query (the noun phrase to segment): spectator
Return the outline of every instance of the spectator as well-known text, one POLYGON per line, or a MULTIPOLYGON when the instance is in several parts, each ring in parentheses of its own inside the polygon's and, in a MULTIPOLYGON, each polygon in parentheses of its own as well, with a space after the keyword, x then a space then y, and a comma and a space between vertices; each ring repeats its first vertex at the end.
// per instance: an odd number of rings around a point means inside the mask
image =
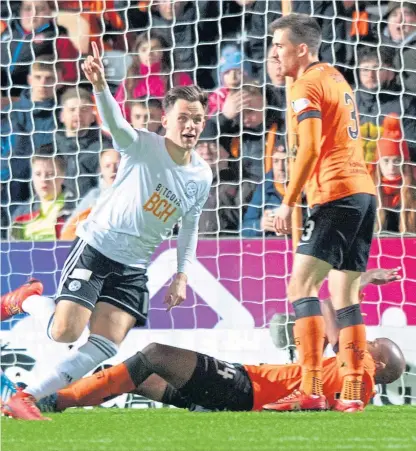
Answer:
POLYGON ((395 59, 395 65, 397 69, 403 70, 403 84, 407 91, 411 93, 415 93, 416 81, 416 3, 412 2, 404 2, 390 1, 384 19, 387 19, 387 25, 384 30, 383 35, 383 41, 386 45, 390 45, 397 49, 395 59))
POLYGON ((76 237, 76 227, 82 220, 86 219, 102 194, 106 192, 109 187, 114 183, 120 161, 120 153, 113 149, 108 148, 103 150, 100 155, 100 173, 101 175, 98 187, 91 189, 81 201, 65 224, 61 234, 61 240, 73 241, 76 237))
POLYGON ((268 25, 281 16, 281 2, 273 0, 266 1, 262 0, 233 0, 222 2, 221 29, 221 36, 223 41, 233 42, 237 43, 241 50, 252 64, 253 77, 263 82, 264 61, 267 50, 268 40, 267 42, 268 25))
POLYGON ((275 228, 273 224, 274 220, 274 212, 280 205, 282 201, 282 196, 279 184, 285 184, 287 180, 286 175, 286 153, 283 146, 279 146, 273 154, 273 167, 266 175, 266 179, 264 184, 259 184, 254 193, 243 219, 242 235, 246 237, 258 237, 264 234, 272 236, 276 236, 275 228))
POLYGON ((55 105, 56 107, 55 92, 56 83, 60 73, 60 66, 55 64, 51 56, 45 55, 40 57, 33 63, 28 79, 29 89, 23 90, 18 101, 9 105, 3 110, 1 123, 2 133, 1 143, 2 151, 2 194, 8 196, 8 191, 3 183, 10 181, 10 197, 8 201, 13 210, 14 202, 21 202, 28 199, 30 188, 30 161, 35 149, 52 142, 53 138, 53 132, 56 128, 55 105))
POLYGON ((126 101, 143 97, 159 98, 163 98, 167 91, 173 86, 186 86, 192 84, 192 80, 188 74, 180 72, 175 72, 171 73, 171 68, 167 43, 163 37, 151 31, 139 35, 134 46, 135 57, 132 65, 127 72, 127 80, 121 84, 114 96, 121 106, 123 110, 127 120, 130 120, 130 112, 126 101))
MULTIPOLYGON (((59 0, 59 11, 71 11, 75 17, 75 36, 78 38, 83 37, 84 44, 86 36, 79 35, 79 22, 80 18, 88 23, 89 27, 89 40, 83 48, 86 49, 91 45, 91 42, 95 42, 100 49, 102 45, 104 50, 109 50, 120 49, 125 51, 125 36, 126 26, 122 17, 119 12, 125 8, 124 1, 110 0, 59 0)), ((71 23, 68 23, 68 31, 71 31, 70 27, 71 23)))
POLYGON ((209 96, 208 116, 214 115, 217 111, 221 112, 226 98, 230 92, 241 88, 244 81, 248 83, 251 72, 250 64, 246 61, 244 61, 244 56, 234 45, 228 45, 222 49, 219 65, 219 73, 220 87, 209 96))
POLYGON ((416 158, 416 122, 403 116, 416 117, 415 99, 410 96, 402 94, 402 89, 393 67, 392 50, 387 48, 377 48, 363 47, 358 54, 358 71, 359 85, 356 94, 357 107, 360 114, 360 125, 363 141, 366 161, 370 163, 375 161, 376 143, 382 134, 382 128, 386 116, 396 115, 402 118, 405 140, 414 143, 411 147, 411 152, 416 158))
POLYGON ((77 62, 80 55, 68 37, 65 29, 57 25, 53 16, 55 1, 37 0, 21 0, 19 18, 12 19, 1 36, 1 83, 3 96, 5 89, 11 89, 10 96, 19 96, 21 92, 27 85, 28 75, 33 62, 41 55, 54 55, 55 61, 62 61, 62 73, 61 80, 65 82, 75 82, 78 78, 77 62))
POLYGON ((40 148, 33 157, 31 162, 33 187, 35 195, 31 203, 18 207, 13 215, 11 231, 11 238, 18 240, 47 241, 52 241, 59 239, 62 228, 67 218, 72 210, 75 206, 75 199, 72 193, 63 189, 65 173, 65 161, 63 157, 54 154, 54 149, 52 145, 45 145, 40 148))
POLYGON ((278 64, 272 56, 272 44, 268 50, 267 58, 266 62, 267 74, 267 82, 275 87, 285 87, 286 83, 285 77, 280 75, 279 72, 278 64))
POLYGON ((160 135, 164 135, 164 128, 162 127, 161 120, 163 112, 162 104, 158 99, 141 100, 129 102, 129 107, 131 111, 131 125, 137 129, 145 128, 152 132, 156 133, 160 135))
POLYGON ((199 234, 206 235, 230 234, 237 233, 239 226, 239 222, 240 211, 238 198, 239 190, 235 175, 228 165, 228 155, 225 149, 214 140, 209 139, 208 141, 201 141, 196 147, 196 151, 211 167, 213 174, 213 180, 211 190, 200 219, 199 228, 199 234))
POLYGON ((356 53, 357 47, 361 44, 374 41, 374 30, 370 27, 369 15, 366 9, 368 2, 352 0, 343 0, 341 1, 328 1, 294 2, 296 12, 303 12, 310 14, 309 10, 313 7, 313 14, 322 28, 323 41, 320 50, 320 59, 336 66, 344 75, 348 82, 352 84, 354 80, 354 76, 353 69, 355 65, 356 53))
POLYGON ((101 150, 112 146, 110 139, 102 135, 97 125, 93 107, 91 94, 87 91, 81 88, 69 88, 63 95, 61 99, 62 107, 60 115, 60 121, 64 124, 64 129, 57 132, 55 139, 58 153, 65 157, 67 167, 65 184, 74 194, 79 199, 85 196, 90 189, 97 186, 98 182, 99 156, 101 150))
POLYGON ((215 136, 221 136, 221 143, 234 159, 233 168, 243 181, 241 196, 244 204, 251 197, 257 183, 264 181, 264 175, 271 167, 270 157, 273 149, 277 144, 277 136, 278 126, 276 114, 274 110, 267 108, 269 96, 267 91, 263 92, 259 87, 244 85, 241 90, 230 93, 225 100, 222 111, 217 117, 213 117, 207 121, 207 127, 219 127, 215 136))
POLYGON ((378 212, 378 231, 383 232, 406 233, 416 234, 416 181, 410 164, 409 166, 409 152, 407 144, 402 138, 400 120, 393 118, 386 118, 384 128, 383 137, 377 142, 378 154, 379 158, 375 177, 378 188, 379 209, 378 212))
POLYGON ((209 67, 214 67, 217 59, 218 30, 219 2, 208 0, 194 1, 174 0, 172 1, 164 1, 152 2, 152 6, 148 10, 145 25, 164 37, 170 49, 172 49, 173 67, 174 71, 186 71, 196 73, 198 68, 198 85, 207 89, 213 88, 212 71, 209 67))
POLYGON ((272 46, 270 46, 268 51, 266 63, 267 77, 266 85, 269 92, 273 93, 273 100, 270 100, 269 104, 269 108, 275 108, 277 117, 281 128, 280 132, 284 134, 285 130, 287 104, 286 99, 286 82, 285 77, 280 75, 279 67, 276 61, 272 56, 272 46))

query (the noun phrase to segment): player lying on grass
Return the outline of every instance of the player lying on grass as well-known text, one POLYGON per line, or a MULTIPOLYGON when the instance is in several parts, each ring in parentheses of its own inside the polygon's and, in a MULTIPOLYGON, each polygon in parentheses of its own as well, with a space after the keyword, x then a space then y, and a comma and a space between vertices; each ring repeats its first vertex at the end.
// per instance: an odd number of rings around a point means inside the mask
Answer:
MULTIPOLYGON (((214 410, 246 411, 267 409, 267 404, 287 396, 300 388, 302 367, 298 364, 280 365, 244 365, 227 363, 206 355, 187 350, 154 343, 124 362, 77 382, 49 397, 42 399, 38 405, 44 411, 62 411, 69 407, 98 405, 116 396, 126 393, 135 393, 157 401, 183 408, 191 408, 195 405, 214 410)), ((363 404, 367 405, 374 393, 374 385, 378 383, 391 383, 401 376, 405 368, 405 361, 402 353, 396 344, 387 338, 379 338, 372 342, 368 342, 363 358, 365 363, 363 404)), ((323 387, 330 409, 334 405, 336 397, 342 388, 343 364, 339 357, 324 358, 323 371, 323 387)), ((328 340, 336 351, 339 335, 339 331, 332 303, 328 300, 321 303, 322 312, 325 322, 328 340)), ((389 270, 377 269, 369 271, 363 275, 362 287, 370 283, 379 285, 400 279, 397 269, 389 270)), ((292 411, 297 409, 292 403, 292 411)))

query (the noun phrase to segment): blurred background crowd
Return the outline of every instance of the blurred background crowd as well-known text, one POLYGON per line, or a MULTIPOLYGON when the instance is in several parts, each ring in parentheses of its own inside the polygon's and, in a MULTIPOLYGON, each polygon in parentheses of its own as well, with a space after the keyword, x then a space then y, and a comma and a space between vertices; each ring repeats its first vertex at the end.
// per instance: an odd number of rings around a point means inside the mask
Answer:
MULTIPOLYGON (((91 90, 80 69, 81 62, 95 40, 103 54, 108 83, 126 118, 135 127, 161 134, 162 98, 170 87, 196 83, 209 92, 207 125, 196 150, 213 168, 214 182, 200 222, 200 234, 205 237, 232 236, 258 237, 273 236, 273 212, 279 206, 288 176, 288 150, 286 144, 286 81, 278 77, 268 56, 271 42, 267 26, 282 14, 282 2, 271 0, 216 0, 90 1, 2 0, 1 9, 1 239, 41 241, 74 239, 76 224, 88 215, 101 192, 113 184, 119 163, 119 154, 113 150, 110 137, 101 129, 91 90)), ((375 232, 392 234, 405 233, 416 234, 416 2, 358 1, 306 1, 292 1, 292 11, 314 15, 322 27, 324 37, 319 58, 338 67, 355 89, 366 161, 378 187, 379 214, 375 232)))

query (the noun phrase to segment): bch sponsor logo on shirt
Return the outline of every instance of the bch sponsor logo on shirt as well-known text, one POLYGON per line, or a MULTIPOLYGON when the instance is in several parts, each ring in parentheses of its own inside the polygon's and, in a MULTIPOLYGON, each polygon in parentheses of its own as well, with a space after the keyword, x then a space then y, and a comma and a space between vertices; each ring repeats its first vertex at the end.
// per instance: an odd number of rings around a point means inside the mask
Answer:
POLYGON ((155 190, 143 206, 144 210, 150 212, 160 220, 165 222, 176 212, 177 208, 181 206, 181 201, 178 197, 173 191, 168 188, 163 186, 162 184, 158 184, 155 190))

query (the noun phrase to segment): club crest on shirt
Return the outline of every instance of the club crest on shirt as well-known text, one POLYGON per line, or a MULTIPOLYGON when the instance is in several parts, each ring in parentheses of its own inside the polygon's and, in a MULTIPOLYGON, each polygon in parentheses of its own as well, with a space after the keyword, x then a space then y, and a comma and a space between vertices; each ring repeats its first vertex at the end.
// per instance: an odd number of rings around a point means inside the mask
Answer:
POLYGON ((292 108, 293 110, 296 114, 300 112, 306 108, 310 105, 310 101, 308 99, 304 98, 301 98, 291 102, 292 104, 292 108))
POLYGON ((68 289, 72 292, 78 291, 81 287, 81 282, 77 280, 74 280, 69 284, 68 289))
POLYGON ((192 181, 188 181, 185 187, 185 192, 187 197, 190 198, 194 197, 196 195, 197 191, 197 186, 196 182, 191 180, 192 181))

